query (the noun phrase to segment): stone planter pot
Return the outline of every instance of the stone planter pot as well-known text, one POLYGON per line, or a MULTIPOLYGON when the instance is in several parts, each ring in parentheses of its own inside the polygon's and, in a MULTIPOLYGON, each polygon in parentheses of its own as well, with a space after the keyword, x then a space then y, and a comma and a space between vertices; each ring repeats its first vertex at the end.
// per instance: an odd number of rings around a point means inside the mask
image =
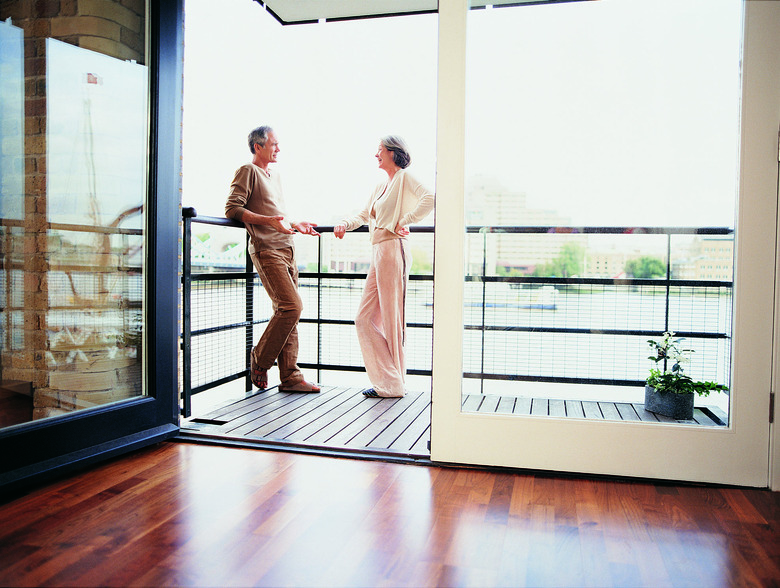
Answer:
POLYGON ((676 420, 691 420, 693 416, 694 394, 677 394, 669 392, 659 393, 653 387, 645 386, 645 401, 644 405, 646 410, 658 414, 670 417, 676 420))

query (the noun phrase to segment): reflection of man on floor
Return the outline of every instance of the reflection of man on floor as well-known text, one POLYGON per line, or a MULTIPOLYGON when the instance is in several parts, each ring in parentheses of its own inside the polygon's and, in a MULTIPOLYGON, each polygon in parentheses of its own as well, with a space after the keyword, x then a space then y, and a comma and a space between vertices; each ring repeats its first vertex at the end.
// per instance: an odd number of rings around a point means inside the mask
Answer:
POLYGON ((274 312, 260 340, 251 352, 251 380, 261 390, 268 388, 268 370, 278 361, 281 391, 294 392, 319 392, 321 388, 305 381, 297 364, 298 344, 297 326, 302 309, 302 302, 298 292, 298 274, 294 252, 293 234, 297 232, 309 235, 319 235, 313 222, 285 222, 284 202, 278 173, 269 171, 269 164, 276 162, 280 147, 274 131, 266 125, 252 130, 248 138, 249 148, 253 155, 252 162, 242 166, 236 171, 225 208, 226 217, 243 222, 250 236, 249 253, 262 283, 272 302, 274 312))

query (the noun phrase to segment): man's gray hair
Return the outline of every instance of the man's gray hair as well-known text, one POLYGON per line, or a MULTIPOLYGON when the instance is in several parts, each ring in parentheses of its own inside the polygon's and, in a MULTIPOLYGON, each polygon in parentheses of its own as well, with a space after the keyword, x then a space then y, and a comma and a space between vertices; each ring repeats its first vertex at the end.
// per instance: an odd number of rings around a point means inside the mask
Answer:
POLYGON ((393 160, 396 165, 403 169, 409 166, 411 162, 411 156, 404 140, 400 137, 392 135, 389 135, 384 137, 380 140, 381 144, 388 150, 392 152, 393 156, 393 160))
POLYGON ((268 133, 274 130, 269 126, 261 126, 254 129, 249 133, 248 140, 250 151, 253 155, 255 152, 254 144, 260 144, 261 146, 265 146, 265 143, 268 137, 268 133))

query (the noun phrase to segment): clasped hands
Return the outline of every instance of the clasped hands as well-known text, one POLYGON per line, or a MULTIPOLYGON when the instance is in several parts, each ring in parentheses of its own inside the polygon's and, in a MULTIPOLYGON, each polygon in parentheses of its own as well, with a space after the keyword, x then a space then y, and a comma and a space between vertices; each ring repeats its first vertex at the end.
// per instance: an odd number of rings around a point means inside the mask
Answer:
MULTIPOLYGON (((267 224, 280 233, 289 234, 299 233, 308 235, 317 236, 321 235, 315 229, 318 224, 305 221, 294 222, 290 223, 290 229, 283 224, 284 216, 272 216, 267 218, 267 224)), ((338 238, 342 239, 346 232, 346 226, 342 224, 334 226, 333 234, 338 238)), ((409 228, 398 223, 395 228, 394 232, 400 236, 404 237, 410 234, 409 228)))

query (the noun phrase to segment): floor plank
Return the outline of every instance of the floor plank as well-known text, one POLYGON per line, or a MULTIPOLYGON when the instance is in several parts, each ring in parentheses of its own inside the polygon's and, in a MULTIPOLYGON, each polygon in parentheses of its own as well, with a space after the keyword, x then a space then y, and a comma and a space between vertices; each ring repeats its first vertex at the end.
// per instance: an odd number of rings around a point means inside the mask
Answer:
POLYGON ((541 586, 774 586, 780 584, 780 494, 758 489, 674 484, 601 478, 579 479, 568 476, 422 466, 174 442, 165 442, 64 478, 0 505, 0 585, 7 586, 541 586))

